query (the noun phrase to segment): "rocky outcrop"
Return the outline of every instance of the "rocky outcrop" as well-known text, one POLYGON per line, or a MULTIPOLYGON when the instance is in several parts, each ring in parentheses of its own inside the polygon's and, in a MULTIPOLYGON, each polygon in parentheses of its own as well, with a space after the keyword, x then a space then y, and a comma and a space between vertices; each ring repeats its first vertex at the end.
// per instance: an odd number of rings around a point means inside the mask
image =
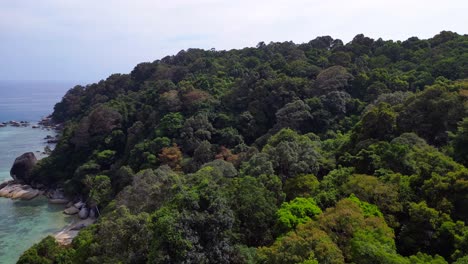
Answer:
POLYGON ((74 204, 73 204, 66 209, 65 208, 64 213, 70 215, 79 214, 79 216, 81 219, 85 219, 88 217, 89 213, 88 209, 86 208, 85 203, 84 203, 80 201, 74 204))
POLYGON ((35 153, 29 152, 28 152, 16 158, 14 163, 10 171, 11 176, 16 182, 21 183, 30 184, 32 181, 31 177, 31 173, 33 168, 36 164, 37 163, 37 159, 34 154, 35 153))
POLYGON ((37 189, 35 189, 28 185, 19 184, 13 181, 11 181, 6 184, 1 184, 0 187, 0 197, 10 198, 13 199, 30 200, 42 194, 43 192, 37 189))

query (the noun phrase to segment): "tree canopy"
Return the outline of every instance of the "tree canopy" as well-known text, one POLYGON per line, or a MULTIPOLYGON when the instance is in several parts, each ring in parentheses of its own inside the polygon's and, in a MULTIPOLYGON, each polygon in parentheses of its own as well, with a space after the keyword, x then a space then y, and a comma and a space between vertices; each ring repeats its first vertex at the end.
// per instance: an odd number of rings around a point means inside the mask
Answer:
POLYGON ((404 41, 373 39, 360 34, 347 44, 328 36, 318 37, 307 43, 280 42, 260 43, 257 47, 226 51, 188 49, 152 62, 141 63, 129 74, 116 74, 97 83, 72 88, 55 107, 52 118, 64 127, 60 140, 50 156, 41 160, 33 171, 35 181, 46 186, 63 187, 69 197, 83 197, 88 203, 101 209, 102 215, 97 223, 81 231, 69 248, 59 247, 50 236, 25 252, 18 263, 405 263, 467 263, 468 255, 468 130, 468 36, 444 31, 429 39, 410 38, 404 41))

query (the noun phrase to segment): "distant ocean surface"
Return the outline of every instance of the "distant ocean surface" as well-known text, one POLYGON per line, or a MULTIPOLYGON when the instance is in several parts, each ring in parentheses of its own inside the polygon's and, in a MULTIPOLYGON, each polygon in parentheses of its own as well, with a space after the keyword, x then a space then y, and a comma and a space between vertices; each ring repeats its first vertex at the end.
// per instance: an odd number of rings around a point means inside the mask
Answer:
POLYGON ((59 102, 66 92, 77 83, 57 81, 0 81, 0 122, 12 120, 21 121, 38 121, 42 117, 46 116, 52 113, 55 103, 59 102))
MULTIPOLYGON (((4 198, 0 198, 0 264, 6 264, 15 263, 23 252, 46 236, 55 233, 71 222, 72 218, 62 214, 63 206, 48 204, 45 198, 41 197, 30 201, 14 201, 4 198)), ((33 82, 0 81, 0 122, 12 120, 36 122, 51 113, 56 102, 60 101, 66 91, 77 83, 55 82, 47 82, 43 81, 33 82)), ((11 179, 9 171, 16 157, 26 152, 35 152, 37 157, 46 145, 44 138, 48 135, 53 135, 52 131, 24 127, 18 128, 9 126, 0 128, 0 182, 11 179)))

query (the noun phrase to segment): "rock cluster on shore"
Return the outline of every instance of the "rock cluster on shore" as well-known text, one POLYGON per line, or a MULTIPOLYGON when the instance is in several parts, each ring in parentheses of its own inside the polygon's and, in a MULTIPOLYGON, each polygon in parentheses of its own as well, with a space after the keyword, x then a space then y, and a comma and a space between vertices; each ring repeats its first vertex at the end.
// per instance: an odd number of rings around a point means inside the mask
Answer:
POLYGON ((44 193, 43 191, 36 189, 35 189, 28 185, 18 183, 14 181, 10 181, 5 183, 0 184, 0 197, 10 198, 13 199, 30 200, 44 193))
POLYGON ((20 121, 10 120, 12 121, 4 122, 0 123, 0 127, 5 127, 9 125, 15 127, 28 127, 30 124, 30 122, 26 121, 20 121))
MULTIPOLYGON (((66 204, 66 208, 62 213, 69 215, 76 215, 78 216, 74 222, 55 235, 57 242, 62 245, 66 245, 70 244, 74 237, 78 234, 79 230, 95 222, 97 213, 95 209, 88 208, 85 202, 75 200, 75 202, 70 201, 64 194, 64 190, 60 188, 52 189, 46 189, 46 187, 42 185, 35 185, 32 173, 33 167, 37 164, 37 160, 33 152, 29 152, 23 154, 15 159, 14 163, 10 171, 10 174, 13 180, 0 183, 0 197, 13 199, 30 200, 35 198, 40 195, 44 195, 48 198, 50 203, 59 204, 66 204), (32 184, 36 188, 31 187, 32 184)), ((48 135, 45 140, 55 140, 56 138, 48 135)))
POLYGON ((37 125, 30 125, 32 124, 28 121, 18 121, 12 120, 5 122, 0 122, 0 128, 9 126, 18 127, 28 127, 30 126, 34 129, 38 129, 40 128, 48 130, 60 130, 63 128, 63 124, 57 124, 53 122, 52 118, 50 116, 40 119, 42 120, 37 123, 37 125))
POLYGON ((60 130, 63 128, 63 124, 57 124, 52 120, 51 116, 50 116, 40 119, 42 120, 38 122, 38 125, 46 129, 51 129, 60 130))
POLYGON ((78 214, 78 215, 80 219, 95 218, 96 214, 95 210, 93 209, 88 208, 84 202, 79 201, 79 202, 72 204, 74 203, 69 203, 67 207, 64 211, 65 214, 70 215, 74 215, 78 214))

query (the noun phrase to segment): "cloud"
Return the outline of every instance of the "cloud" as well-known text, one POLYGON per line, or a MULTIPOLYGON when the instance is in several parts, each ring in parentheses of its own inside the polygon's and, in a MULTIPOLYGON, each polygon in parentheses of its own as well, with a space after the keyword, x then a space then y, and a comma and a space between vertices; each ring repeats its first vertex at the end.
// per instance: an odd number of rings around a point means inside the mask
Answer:
POLYGON ((405 39, 412 36, 430 37, 444 29, 466 34, 468 3, 462 0, 428 1, 416 0, 411 1, 353 0, 320 1, 312 0, 247 0, 229 1, 213 0, 174 0, 170 1, 152 0, 102 0, 98 1, 84 0, 23 0, 19 1, 3 1, 0 5, 0 55, 8 66, 0 66, 0 79, 11 78, 51 79, 59 77, 63 79, 93 79, 104 78, 112 72, 129 72, 135 64, 141 61, 151 61, 191 47, 225 49, 239 48, 256 45, 259 41, 287 41, 304 42, 321 35, 327 35, 347 41, 360 32, 375 38, 405 39))

